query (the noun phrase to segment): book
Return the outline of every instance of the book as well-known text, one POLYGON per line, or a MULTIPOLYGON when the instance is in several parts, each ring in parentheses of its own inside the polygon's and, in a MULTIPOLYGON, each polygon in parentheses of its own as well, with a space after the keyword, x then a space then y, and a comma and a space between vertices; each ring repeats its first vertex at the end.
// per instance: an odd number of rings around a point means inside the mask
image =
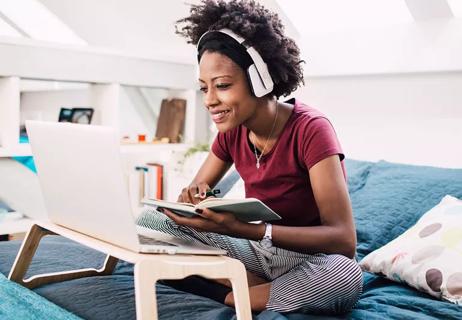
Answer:
POLYGON ((141 206, 141 202, 147 195, 146 193, 148 180, 147 177, 148 168, 143 166, 136 166, 135 169, 138 173, 138 177, 137 178, 133 177, 132 180, 135 180, 135 184, 139 185, 138 186, 137 190, 135 191, 134 187, 131 187, 133 191, 136 195, 137 203, 138 201, 138 206, 141 206))
POLYGON ((282 218, 262 202, 256 198, 234 199, 215 198, 211 197, 202 201, 197 204, 172 202, 154 199, 150 199, 146 198, 142 200, 143 204, 160 208, 165 208, 180 215, 188 217, 199 216, 201 215, 194 210, 207 208, 216 212, 229 212, 235 215, 240 220, 245 222, 278 220, 282 218))
POLYGON ((142 166, 135 166, 135 170, 137 173, 129 177, 130 189, 134 199, 136 199, 138 207, 142 205, 141 201, 145 198, 156 199, 163 199, 163 165, 156 163, 147 163, 142 166))
POLYGON ((163 166, 159 164, 155 163, 146 163, 147 170, 147 185, 145 195, 146 198, 163 199, 163 166))

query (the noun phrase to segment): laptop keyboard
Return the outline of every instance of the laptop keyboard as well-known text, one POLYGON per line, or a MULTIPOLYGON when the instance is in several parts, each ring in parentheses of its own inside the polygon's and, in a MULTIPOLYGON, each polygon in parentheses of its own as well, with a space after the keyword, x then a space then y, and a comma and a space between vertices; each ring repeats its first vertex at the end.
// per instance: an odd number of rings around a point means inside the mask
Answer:
POLYGON ((149 237, 138 234, 138 237, 141 244, 146 245, 154 245, 171 246, 176 247, 177 245, 170 243, 162 241, 149 237))

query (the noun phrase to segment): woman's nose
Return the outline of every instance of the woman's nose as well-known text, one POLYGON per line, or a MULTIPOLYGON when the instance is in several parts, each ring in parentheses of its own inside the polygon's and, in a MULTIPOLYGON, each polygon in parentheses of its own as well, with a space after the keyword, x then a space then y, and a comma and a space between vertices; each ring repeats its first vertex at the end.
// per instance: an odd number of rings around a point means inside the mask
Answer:
POLYGON ((211 107, 216 106, 219 102, 218 98, 214 90, 208 90, 205 94, 204 99, 204 103, 206 107, 211 107))

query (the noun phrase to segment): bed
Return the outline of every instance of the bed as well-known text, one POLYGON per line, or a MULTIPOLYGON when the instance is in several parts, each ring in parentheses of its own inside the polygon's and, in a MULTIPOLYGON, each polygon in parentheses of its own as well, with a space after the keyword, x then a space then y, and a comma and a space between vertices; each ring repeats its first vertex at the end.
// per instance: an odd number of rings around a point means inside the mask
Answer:
MULTIPOLYGON (((462 169, 448 169, 392 163, 382 161, 374 162, 358 161, 347 159, 346 164, 349 178, 348 185, 353 207, 358 236, 357 257, 360 261, 364 256, 394 239, 415 223, 424 213, 435 205, 447 194, 462 199, 462 169)), ((119 262, 113 275, 79 279, 42 286, 33 290, 34 295, 18 295, 18 299, 30 299, 30 303, 18 304, 16 309, 5 306, 4 297, 8 296, 11 304, 8 287, 13 285, 3 278, 0 282, 0 318, 15 319, 28 312, 27 307, 38 299, 52 312, 56 311, 60 315, 43 318, 50 319, 74 319, 78 317, 86 319, 135 319, 135 307, 133 277, 133 266, 125 262, 119 262)), ((268 311, 254 314, 254 319, 401 319, 462 319, 462 307, 451 303, 439 300, 403 284, 396 283, 374 274, 364 273, 364 289, 360 300, 350 313, 342 316, 327 316, 296 313, 284 314, 268 311)), ((100 267, 104 259, 104 255, 58 236, 47 236, 41 243, 30 269, 28 275, 87 267, 100 267)), ((159 319, 231 319, 235 318, 233 309, 208 299, 181 292, 164 285, 157 284, 159 319)), ((0 273, 7 276, 20 245, 18 241, 0 242, 0 273)), ((222 189, 229 189, 238 177, 234 173, 223 182, 222 189)), ((29 293, 33 291, 15 286, 16 289, 29 293)))

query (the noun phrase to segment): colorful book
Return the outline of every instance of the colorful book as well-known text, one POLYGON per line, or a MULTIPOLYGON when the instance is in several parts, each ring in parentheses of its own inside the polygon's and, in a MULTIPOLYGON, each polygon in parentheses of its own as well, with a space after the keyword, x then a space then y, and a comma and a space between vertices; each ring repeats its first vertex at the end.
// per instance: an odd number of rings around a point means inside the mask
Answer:
POLYGON ((159 199, 163 199, 163 166, 159 164, 155 163, 146 163, 147 171, 147 186, 145 194, 145 198, 159 199))

